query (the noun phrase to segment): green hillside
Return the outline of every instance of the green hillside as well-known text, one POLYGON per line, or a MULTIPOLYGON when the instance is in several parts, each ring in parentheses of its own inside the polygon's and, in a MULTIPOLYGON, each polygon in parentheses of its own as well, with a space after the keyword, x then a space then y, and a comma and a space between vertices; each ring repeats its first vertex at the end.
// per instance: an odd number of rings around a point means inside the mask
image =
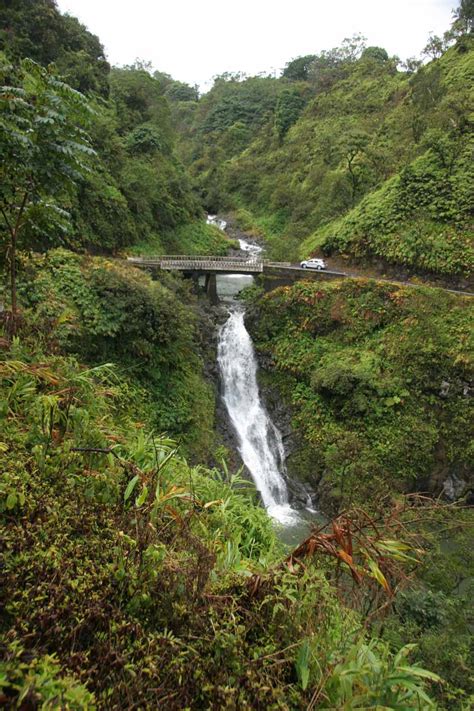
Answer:
MULTIPOLYGON (((445 481, 457 481, 461 498, 473 490, 473 404, 470 388, 473 372, 473 317, 472 300, 427 287, 412 288, 359 279, 329 283, 304 281, 263 294, 255 293, 249 304, 247 322, 262 363, 260 381, 273 413, 289 413, 292 433, 286 443, 289 454, 287 461, 290 480, 305 481, 316 494, 314 500, 323 510, 340 511, 360 507, 376 519, 388 501, 402 505, 403 495, 424 492, 427 497, 445 501, 445 481)), ((443 541, 440 549, 429 544, 422 568, 417 570, 407 593, 402 593, 386 622, 385 633, 392 642, 416 641, 418 661, 441 674, 448 684, 439 700, 439 708, 467 709, 474 689, 464 670, 472 655, 472 636, 469 629, 472 612, 473 555, 470 543, 473 521, 471 508, 451 508, 454 520, 444 528, 433 522, 427 528, 440 534, 443 541)), ((427 521, 421 500, 412 520, 427 521)), ((434 518, 448 513, 450 506, 443 503, 434 518)))
POLYGON ((436 289, 404 287, 364 280, 346 280, 329 284, 301 281, 292 286, 273 290, 257 301, 249 320, 256 347, 262 352, 262 362, 271 364, 264 372, 269 384, 275 381, 278 393, 283 393, 293 418, 299 444, 288 460, 288 467, 294 467, 297 478, 307 479, 323 506, 339 508, 403 491, 430 490, 439 495, 442 485, 438 477, 448 477, 450 472, 473 485, 471 471, 472 402, 465 389, 472 376, 472 347, 470 336, 474 325, 471 299, 458 297, 436 289), (449 396, 443 395, 443 383, 449 383, 449 396))
MULTIPOLYGON (((168 708, 306 708, 318 684, 324 689, 323 708, 336 708, 356 697, 369 704, 380 699, 387 705, 402 695, 410 709, 422 702, 433 706, 427 692, 439 683, 437 676, 408 661, 409 647, 395 655, 388 642, 369 635, 361 625, 364 613, 357 599, 339 602, 340 572, 336 573, 337 555, 327 561, 302 551, 289 566, 269 519, 259 504, 249 483, 221 468, 190 467, 177 451, 175 442, 152 431, 139 392, 110 364, 89 368, 73 357, 51 352, 50 330, 39 343, 37 323, 32 334, 1 350, 0 369, 2 438, 0 456, 3 472, 0 488, 0 523, 2 530, 0 700, 8 708, 69 709, 74 710, 149 708, 164 705, 168 708)), ((374 580, 363 551, 373 536, 362 521, 362 537, 352 550, 368 595, 377 597, 382 586, 374 580)), ((387 565, 387 553, 374 543, 369 561, 374 570, 402 574, 399 564, 387 565)), ((390 525, 379 529, 388 537, 392 532, 390 525)))
POLYGON ((125 258, 131 254, 226 254, 239 244, 206 221, 206 212, 227 214, 237 237, 257 238, 269 256, 287 261, 311 253, 335 255, 373 270, 394 269, 466 282, 472 269, 472 99, 474 14, 472 0, 461 0, 453 27, 441 38, 430 38, 427 63, 400 60, 354 36, 335 48, 290 60, 280 76, 222 74, 207 94, 143 63, 111 68, 100 40, 75 18, 59 11, 55 0, 5 0, 0 5, 0 593, 0 707, 20 711, 294 711, 371 709, 465 711, 473 707, 473 406, 472 297, 443 289, 362 278, 297 280, 278 289, 266 270, 234 303, 212 304, 193 278, 156 269, 150 275, 125 258), (239 427, 227 404, 228 393, 238 401, 239 427), (259 466, 242 465, 248 443, 259 466), (289 516, 284 523, 270 516, 277 509, 289 516))
MULTIPOLYGON (((53 0, 41 0, 32 4, 29 0, 3 4, 0 10, 0 79, 2 84, 11 84, 21 91, 31 87, 32 66, 20 63, 25 56, 43 66, 49 65, 52 72, 69 86, 88 97, 89 115, 80 128, 88 133, 90 147, 96 154, 67 196, 48 195, 48 203, 67 211, 70 217, 66 226, 48 227, 48 244, 105 253, 113 253, 133 245, 151 245, 156 252, 181 251, 178 229, 186 225, 188 237, 195 228, 198 238, 196 247, 192 238, 186 240, 185 251, 214 252, 217 246, 224 253, 229 246, 222 234, 211 227, 202 226, 204 212, 192 190, 189 178, 175 151, 175 136, 167 94, 171 80, 158 73, 155 77, 141 64, 112 70, 106 61, 101 42, 73 17, 59 13, 53 0)), ((35 248, 44 246, 44 230, 34 242, 35 248)), ((11 120, 1 127, 8 133, 12 130, 11 120)), ((44 111, 44 122, 51 120, 53 115, 44 111)))
POLYGON ((414 271, 464 276, 472 270, 472 196, 474 189, 472 166, 472 122, 474 57, 472 36, 456 25, 429 64, 400 67, 398 58, 390 58, 382 48, 365 48, 359 37, 344 43, 340 48, 290 62, 280 79, 221 77, 187 117, 186 129, 181 132, 180 147, 205 205, 214 210, 233 211, 242 225, 259 230, 268 240, 271 254, 278 258, 290 254, 294 258, 314 253, 338 253, 370 263, 373 259, 408 266, 414 271))

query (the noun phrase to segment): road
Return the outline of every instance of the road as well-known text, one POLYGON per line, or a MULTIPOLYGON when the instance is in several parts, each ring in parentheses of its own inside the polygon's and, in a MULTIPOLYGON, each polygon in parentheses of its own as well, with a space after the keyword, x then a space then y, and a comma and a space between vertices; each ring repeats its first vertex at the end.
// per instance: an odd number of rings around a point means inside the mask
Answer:
POLYGON ((425 286, 433 288, 438 288, 448 292, 460 295, 474 297, 474 292, 463 289, 455 289, 427 281, 418 281, 402 280, 379 275, 373 272, 369 272, 368 270, 346 271, 337 270, 333 268, 322 270, 303 268, 297 263, 288 263, 284 268, 289 271, 293 271, 300 274, 304 277, 311 273, 318 275, 326 275, 332 278, 345 278, 372 279, 376 281, 410 287, 421 287, 425 286))

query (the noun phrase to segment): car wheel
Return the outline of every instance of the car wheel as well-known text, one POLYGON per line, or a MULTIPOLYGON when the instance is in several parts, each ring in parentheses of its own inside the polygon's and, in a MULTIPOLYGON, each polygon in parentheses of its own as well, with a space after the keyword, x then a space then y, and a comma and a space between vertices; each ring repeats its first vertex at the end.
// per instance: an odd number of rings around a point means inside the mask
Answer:
POLYGON ((305 264, 301 266, 303 267, 301 268, 306 269, 307 267, 307 265, 305 264))

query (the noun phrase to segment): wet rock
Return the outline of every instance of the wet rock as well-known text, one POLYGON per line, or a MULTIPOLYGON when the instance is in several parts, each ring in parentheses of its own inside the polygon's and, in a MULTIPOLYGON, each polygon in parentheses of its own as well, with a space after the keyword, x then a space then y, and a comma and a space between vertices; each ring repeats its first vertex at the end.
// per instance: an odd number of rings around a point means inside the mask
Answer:
POLYGON ((466 487, 466 482, 459 478, 454 474, 450 474, 443 483, 443 493, 445 498, 452 502, 459 500, 463 495, 465 491, 466 487))
POLYGON ((462 395, 464 397, 472 397, 474 394, 474 385, 468 382, 462 381, 451 382, 446 380, 443 380, 440 385, 440 388, 438 394, 440 397, 445 398, 462 395))
POLYGON ((443 380, 441 384, 439 392, 439 396, 445 398, 448 396, 451 385, 451 383, 447 381, 443 380))

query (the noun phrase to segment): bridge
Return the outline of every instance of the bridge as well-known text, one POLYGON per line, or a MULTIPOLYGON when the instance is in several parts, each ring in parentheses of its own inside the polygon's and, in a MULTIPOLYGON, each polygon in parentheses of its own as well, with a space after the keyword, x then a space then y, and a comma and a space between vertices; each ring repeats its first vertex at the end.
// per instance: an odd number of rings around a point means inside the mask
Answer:
MULTIPOLYGON (((179 271, 188 276, 192 277, 196 284, 201 275, 205 275, 205 289, 213 303, 218 303, 216 280, 216 274, 232 274, 255 275, 260 273, 274 281, 291 279, 314 278, 325 280, 337 279, 350 277, 354 278, 372 278, 378 281, 417 288, 423 284, 385 278, 375 274, 371 277, 365 277, 340 271, 307 269, 302 268, 289 262, 276 262, 263 259, 257 255, 235 256, 166 255, 146 257, 128 257, 127 263, 149 270, 179 271)), ((474 293, 466 290, 437 287, 455 294, 473 297, 474 293)))
POLYGON ((279 262, 264 260, 257 256, 230 256, 165 255, 153 257, 128 257, 126 261, 142 268, 178 271, 189 274, 249 274, 262 273, 277 276, 286 276, 290 275, 296 278, 316 276, 340 278, 350 276, 344 272, 339 271, 306 269, 288 262, 279 262))
POLYGON ((178 271, 193 278, 196 283, 201 275, 205 275, 205 289, 214 304, 218 301, 216 278, 216 274, 235 274, 250 275, 263 274, 267 276, 285 278, 309 278, 317 276, 324 279, 339 278, 349 276, 343 272, 325 271, 305 269, 287 262, 275 262, 261 259, 258 255, 234 256, 167 255, 153 257, 129 257, 126 261, 138 267, 150 270, 178 271))
POLYGON ((215 274, 217 273, 228 274, 253 274, 263 272, 264 263, 263 260, 256 257, 204 256, 194 255, 190 256, 184 255, 165 255, 167 256, 129 258, 127 261, 144 268, 157 269, 169 271, 180 271, 184 273, 215 274))

